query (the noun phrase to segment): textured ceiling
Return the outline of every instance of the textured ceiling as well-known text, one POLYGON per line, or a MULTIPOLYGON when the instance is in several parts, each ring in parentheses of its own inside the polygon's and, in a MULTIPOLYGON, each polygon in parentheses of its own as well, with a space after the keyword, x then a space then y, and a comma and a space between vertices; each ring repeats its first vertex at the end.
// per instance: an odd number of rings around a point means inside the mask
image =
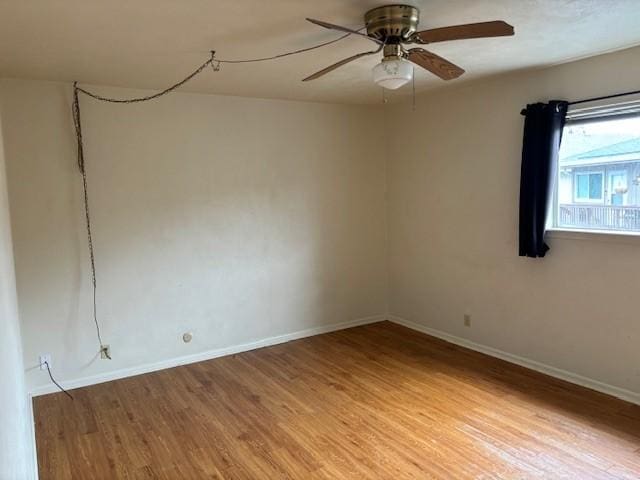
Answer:
MULTIPOLYGON (((366 10, 389 2, 360 0, 0 0, 0 76, 69 81, 78 80, 82 83, 160 89, 179 80, 207 59, 209 50, 215 49, 219 58, 232 59, 266 56, 309 46, 335 38, 339 35, 306 22, 304 17, 313 17, 355 28, 362 27, 362 16, 366 10)), ((451 84, 511 70, 543 66, 640 44, 640 0, 424 0, 405 2, 421 8, 421 29, 502 18, 516 27, 516 37, 461 41, 431 45, 430 49, 466 69, 468 73, 451 84)), ((372 83, 370 70, 377 60, 373 57, 361 59, 313 82, 301 83, 300 78, 347 56, 370 49, 372 43, 360 38, 347 38, 339 43, 294 57, 256 64, 224 65, 219 73, 206 72, 183 89, 189 91, 232 95, 347 103, 375 103, 380 101, 381 91, 372 83)), ((443 81, 421 70, 415 78, 418 91, 443 86, 443 81)), ((412 90, 408 86, 393 95, 407 94, 412 90)))

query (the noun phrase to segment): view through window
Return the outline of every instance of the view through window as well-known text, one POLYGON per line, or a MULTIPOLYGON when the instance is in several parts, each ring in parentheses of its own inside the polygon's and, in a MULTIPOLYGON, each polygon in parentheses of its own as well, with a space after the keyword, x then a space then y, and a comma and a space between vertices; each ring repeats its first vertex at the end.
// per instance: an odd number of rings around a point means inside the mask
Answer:
POLYGON ((564 129, 558 164, 552 223, 555 228, 568 229, 619 232, 633 232, 640 233, 640 115, 606 119, 597 119, 581 123, 568 122, 564 129))

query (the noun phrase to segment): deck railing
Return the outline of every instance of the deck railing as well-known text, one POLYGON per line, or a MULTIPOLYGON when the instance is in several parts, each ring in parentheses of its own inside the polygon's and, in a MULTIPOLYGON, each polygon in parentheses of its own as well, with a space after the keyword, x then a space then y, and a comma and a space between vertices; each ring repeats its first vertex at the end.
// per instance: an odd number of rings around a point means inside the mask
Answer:
POLYGON ((568 227, 584 229, 601 229, 625 231, 640 231, 640 207, 622 206, 596 205, 559 204, 559 210, 558 223, 560 227, 568 227))

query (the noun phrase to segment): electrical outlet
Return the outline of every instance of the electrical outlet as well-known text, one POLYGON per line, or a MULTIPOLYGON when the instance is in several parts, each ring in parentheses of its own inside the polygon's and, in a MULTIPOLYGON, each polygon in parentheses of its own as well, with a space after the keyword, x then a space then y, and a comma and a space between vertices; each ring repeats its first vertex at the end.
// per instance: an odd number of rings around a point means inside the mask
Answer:
POLYGON ((467 327, 471 327, 471 315, 469 314, 464 314, 464 326, 467 327))
POLYGON ((52 363, 51 354, 42 354, 40 355, 39 356, 39 366, 40 370, 42 370, 46 371, 47 369, 45 362, 49 365, 49 368, 52 368, 52 363))
POLYGON ((101 345, 100 353, 101 359, 110 359, 111 357, 110 345, 101 345))

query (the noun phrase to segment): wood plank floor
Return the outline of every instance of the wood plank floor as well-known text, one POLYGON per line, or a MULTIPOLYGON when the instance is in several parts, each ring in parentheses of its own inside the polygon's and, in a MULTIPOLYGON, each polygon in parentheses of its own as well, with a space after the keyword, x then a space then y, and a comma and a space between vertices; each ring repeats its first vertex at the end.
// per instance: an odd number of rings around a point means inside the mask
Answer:
POLYGON ((75 402, 60 393, 34 398, 40 479, 455 479, 640 479, 640 407, 479 354, 387 322, 382 322, 200 363, 74 390, 75 402))

